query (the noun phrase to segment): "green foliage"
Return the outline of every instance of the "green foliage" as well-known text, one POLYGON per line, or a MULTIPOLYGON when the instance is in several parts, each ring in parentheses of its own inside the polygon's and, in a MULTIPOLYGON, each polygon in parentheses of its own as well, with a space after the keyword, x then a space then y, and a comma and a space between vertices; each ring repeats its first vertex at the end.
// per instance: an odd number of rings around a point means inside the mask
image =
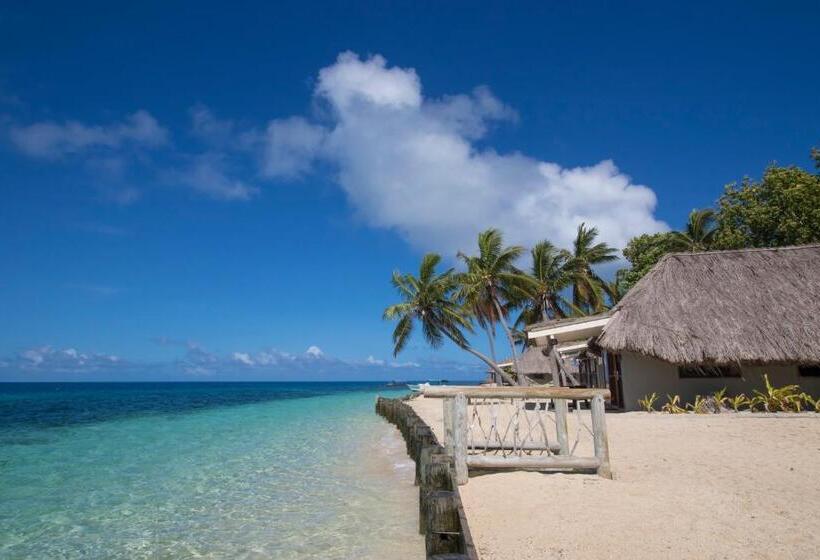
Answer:
POLYGON ((671 233, 673 249, 677 251, 695 252, 708 250, 712 248, 716 232, 716 215, 713 209, 695 209, 690 212, 686 226, 683 231, 676 231, 671 233))
POLYGON ((548 319, 567 317, 575 312, 574 306, 562 296, 562 291, 571 285, 573 280, 571 266, 571 256, 569 252, 557 248, 548 241, 541 241, 535 245, 531 251, 532 262, 531 275, 532 281, 523 286, 522 300, 518 302, 521 308, 521 312, 514 325, 523 326, 548 319))
POLYGON ((629 269, 620 269, 615 277, 625 289, 629 289, 653 267, 664 255, 674 250, 675 244, 675 239, 671 232, 651 234, 645 234, 632 238, 623 250, 623 254, 630 264, 629 269))
POLYGON ((729 399, 726 395, 727 389, 725 387, 717 391, 712 394, 712 399, 715 405, 721 408, 726 408, 727 404, 729 403, 729 399))
POLYGON ((690 404, 686 404, 685 408, 697 414, 705 414, 710 412, 708 405, 708 399, 700 395, 696 395, 695 402, 690 404))
POLYGON ((820 241, 820 174, 814 174, 795 166, 783 167, 772 165, 766 169, 759 183, 745 177, 739 185, 735 184, 728 185, 718 202, 718 230, 716 236, 716 245, 721 248, 772 247, 813 243, 820 241))
POLYGON ((800 412, 804 407, 805 402, 803 396, 806 393, 801 392, 799 386, 795 385, 788 385, 778 388, 773 386, 769 380, 768 375, 763 375, 765 387, 763 391, 755 390, 754 395, 750 401, 750 408, 753 410, 764 410, 767 412, 800 412))
POLYGON ((749 407, 750 401, 746 395, 742 393, 728 398, 728 404, 735 412, 739 412, 743 407, 749 407))
MULTIPOLYGON (((660 409, 664 412, 677 414, 689 411, 698 414, 704 414, 718 411, 730 407, 736 412, 747 409, 753 412, 757 411, 774 412, 794 412, 811 411, 820 412, 820 398, 816 399, 804 392, 796 385, 788 385, 781 387, 774 387, 770 382, 767 375, 763 375, 765 387, 763 391, 755 390, 753 398, 749 398, 742 393, 731 397, 726 396, 726 387, 707 397, 696 395, 694 402, 683 405, 679 396, 666 395, 668 402, 660 409)), ((650 398, 656 397, 655 393, 638 401, 644 411, 650 398)))
POLYGON ((597 227, 588 227, 583 223, 579 225, 568 265, 571 272, 573 287, 572 293, 574 305, 585 313, 596 313, 606 310, 607 283, 593 271, 593 266, 617 260, 617 250, 602 242, 595 243, 598 233, 597 227))
POLYGON ((801 397, 806 407, 806 410, 813 410, 816 412, 820 412, 820 397, 815 399, 810 395, 806 393, 802 393, 801 397))
MULTIPOLYGON (((693 210, 684 229, 680 231, 641 235, 631 239, 622 252, 629 262, 631 267, 617 271, 616 278, 622 288, 628 290, 641 278, 668 252, 757 247, 776 247, 820 242, 820 173, 814 174, 795 166, 783 167, 772 165, 767 168, 759 183, 746 178, 738 184, 727 185, 716 209, 693 210)), ((820 149, 813 148, 811 154, 816 166, 820 170, 820 149)))
POLYGON ((660 409, 665 412, 672 414, 678 414, 687 412, 685 408, 681 406, 680 397, 677 395, 673 396, 671 395, 667 395, 667 403, 660 409))
POLYGON ((658 398, 657 393, 653 392, 652 394, 644 396, 643 398, 638 400, 638 403, 642 410, 649 412, 654 412, 655 410, 654 406, 658 398))

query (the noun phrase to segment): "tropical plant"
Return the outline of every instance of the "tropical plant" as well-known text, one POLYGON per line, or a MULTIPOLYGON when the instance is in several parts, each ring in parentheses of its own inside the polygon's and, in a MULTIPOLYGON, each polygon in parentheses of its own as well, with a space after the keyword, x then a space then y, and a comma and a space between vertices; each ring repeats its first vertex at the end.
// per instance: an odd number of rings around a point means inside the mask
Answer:
MULTIPOLYGON (((497 320, 501 325, 509 341, 515 372, 520 371, 514 337, 507 320, 510 309, 516 302, 520 301, 535 282, 514 265, 524 250, 522 246, 504 246, 503 236, 499 230, 491 228, 479 233, 478 238, 479 254, 471 257, 459 251, 458 256, 466 265, 466 272, 458 275, 458 297, 473 311, 479 324, 494 325, 497 320)), ((518 384, 525 384, 525 376, 518 375, 518 384)))
POLYGON ((595 241, 598 235, 597 227, 586 227, 586 223, 581 223, 578 228, 568 267, 571 271, 573 286, 572 293, 574 305, 586 312, 599 312, 605 309, 606 282, 593 270, 594 266, 617 260, 616 250, 603 242, 597 243, 595 241))
POLYGON ((680 396, 676 395, 672 396, 667 394, 667 403, 662 406, 661 411, 666 412, 672 414, 676 414, 685 413, 686 409, 681 406, 680 396))
POLYGON ((710 412, 709 403, 709 399, 700 395, 696 395, 694 403, 686 404, 685 409, 693 412, 697 414, 705 414, 710 412))
POLYGON ((729 402, 729 398, 726 396, 727 388, 725 387, 717 391, 712 394, 711 399, 715 406, 719 409, 726 409, 729 402))
POLYGON ((471 346, 464 335, 464 331, 472 332, 469 314, 455 296, 457 287, 456 277, 452 268, 442 273, 435 272, 442 258, 438 254, 430 253, 423 257, 418 276, 393 271, 392 283, 402 298, 402 302, 385 308, 383 319, 397 321, 392 337, 394 346, 393 355, 398 355, 407 345, 416 323, 420 325, 423 336, 429 345, 434 348, 439 348, 445 339, 449 339, 459 347, 483 361, 508 383, 513 384, 513 380, 491 359, 471 346))
POLYGON ((684 231, 676 231, 671 233, 671 239, 672 245, 675 250, 693 252, 703 251, 712 248, 717 229, 716 216, 715 211, 711 209, 696 209, 691 211, 684 231))
MULTIPOLYGON (((815 399, 810 395, 806 393, 802 393, 801 397, 807 408, 808 409, 814 410, 814 412, 820 412, 820 398, 815 399)), ((818 160, 818 164, 820 165, 820 160, 818 160)))
POLYGON ((523 287, 524 300, 520 302, 521 311, 514 325, 523 326, 548 319, 563 318, 568 316, 578 309, 563 296, 562 292, 571 285, 573 278, 572 273, 568 266, 571 257, 567 251, 558 249, 548 241, 541 241, 534 246, 531 251, 532 262, 531 275, 531 281, 526 283, 523 287))
POLYGON ((654 412, 655 410, 654 406, 658 398, 658 394, 654 392, 638 400, 638 404, 643 411, 650 412, 654 412))
POLYGON ((799 411, 802 409, 803 399, 799 386, 795 385, 787 385, 778 388, 772 385, 767 374, 764 374, 764 391, 755 390, 754 395, 750 400, 750 407, 755 410, 762 409, 767 412, 790 411, 799 411))
POLYGON ((740 394, 729 397, 727 401, 729 405, 735 412, 739 412, 743 407, 748 407, 750 402, 748 398, 745 394, 741 393, 740 394))

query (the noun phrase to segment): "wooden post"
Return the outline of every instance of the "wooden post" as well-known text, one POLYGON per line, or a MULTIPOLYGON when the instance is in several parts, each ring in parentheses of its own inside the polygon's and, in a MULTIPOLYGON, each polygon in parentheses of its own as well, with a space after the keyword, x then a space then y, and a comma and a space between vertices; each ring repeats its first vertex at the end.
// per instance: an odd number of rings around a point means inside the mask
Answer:
POLYGON ((468 473, 466 460, 467 452, 467 434, 468 428, 467 424, 468 420, 467 415, 467 397, 462 393, 458 393, 453 400, 453 420, 452 424, 453 428, 453 451, 457 484, 462 485, 468 483, 468 473))
POLYGON ((443 416, 444 438, 444 444, 446 452, 452 455, 453 453, 453 398, 445 398, 443 401, 443 416))
POLYGON ((569 455, 569 444, 567 418, 568 412, 568 405, 567 400, 559 398, 560 399, 553 399, 555 414, 557 437, 560 455, 569 455))
POLYGON ((605 415, 605 404, 604 397, 600 395, 596 395, 591 402, 591 414, 593 433, 594 454, 600 460, 600 464, 597 470, 598 475, 607 478, 612 478, 609 456, 608 439, 606 428, 605 415))
POLYGON ((452 491, 454 487, 452 477, 452 458, 444 453, 444 449, 437 445, 423 447, 421 454, 421 478, 419 486, 419 524, 420 534, 425 534, 427 527, 427 497, 432 492, 442 490, 452 491))
POLYGON ((427 501, 427 518, 426 551, 428 557, 438 554, 456 553, 460 551, 460 521, 458 513, 458 499, 455 493, 451 491, 437 491, 429 493, 427 501))

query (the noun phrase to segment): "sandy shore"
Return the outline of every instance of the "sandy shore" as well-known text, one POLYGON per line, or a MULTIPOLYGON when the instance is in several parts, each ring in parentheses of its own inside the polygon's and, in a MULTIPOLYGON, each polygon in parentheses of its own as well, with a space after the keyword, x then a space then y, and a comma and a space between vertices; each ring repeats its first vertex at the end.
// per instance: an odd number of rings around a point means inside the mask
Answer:
MULTIPOLYGON (((636 413, 607 414, 614 481, 591 475, 546 474, 517 472, 475 476, 460 490, 474 539, 482 559, 584 559, 619 558, 780 559, 820 557, 820 415, 807 414, 770 417, 755 415, 675 415, 636 413)), ((415 409, 441 437, 442 429, 441 399, 412 400, 415 409)))

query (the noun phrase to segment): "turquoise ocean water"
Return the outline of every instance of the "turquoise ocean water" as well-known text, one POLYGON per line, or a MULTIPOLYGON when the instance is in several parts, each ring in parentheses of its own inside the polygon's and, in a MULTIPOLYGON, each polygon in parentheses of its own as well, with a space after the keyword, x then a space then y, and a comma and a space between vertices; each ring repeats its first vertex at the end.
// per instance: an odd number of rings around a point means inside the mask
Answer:
POLYGON ((423 542, 417 534, 417 505, 412 466, 395 431, 372 411, 376 394, 389 394, 391 390, 372 384, 342 383, 283 383, 51 384, 0 384, 0 559, 115 558, 422 558, 423 542))

